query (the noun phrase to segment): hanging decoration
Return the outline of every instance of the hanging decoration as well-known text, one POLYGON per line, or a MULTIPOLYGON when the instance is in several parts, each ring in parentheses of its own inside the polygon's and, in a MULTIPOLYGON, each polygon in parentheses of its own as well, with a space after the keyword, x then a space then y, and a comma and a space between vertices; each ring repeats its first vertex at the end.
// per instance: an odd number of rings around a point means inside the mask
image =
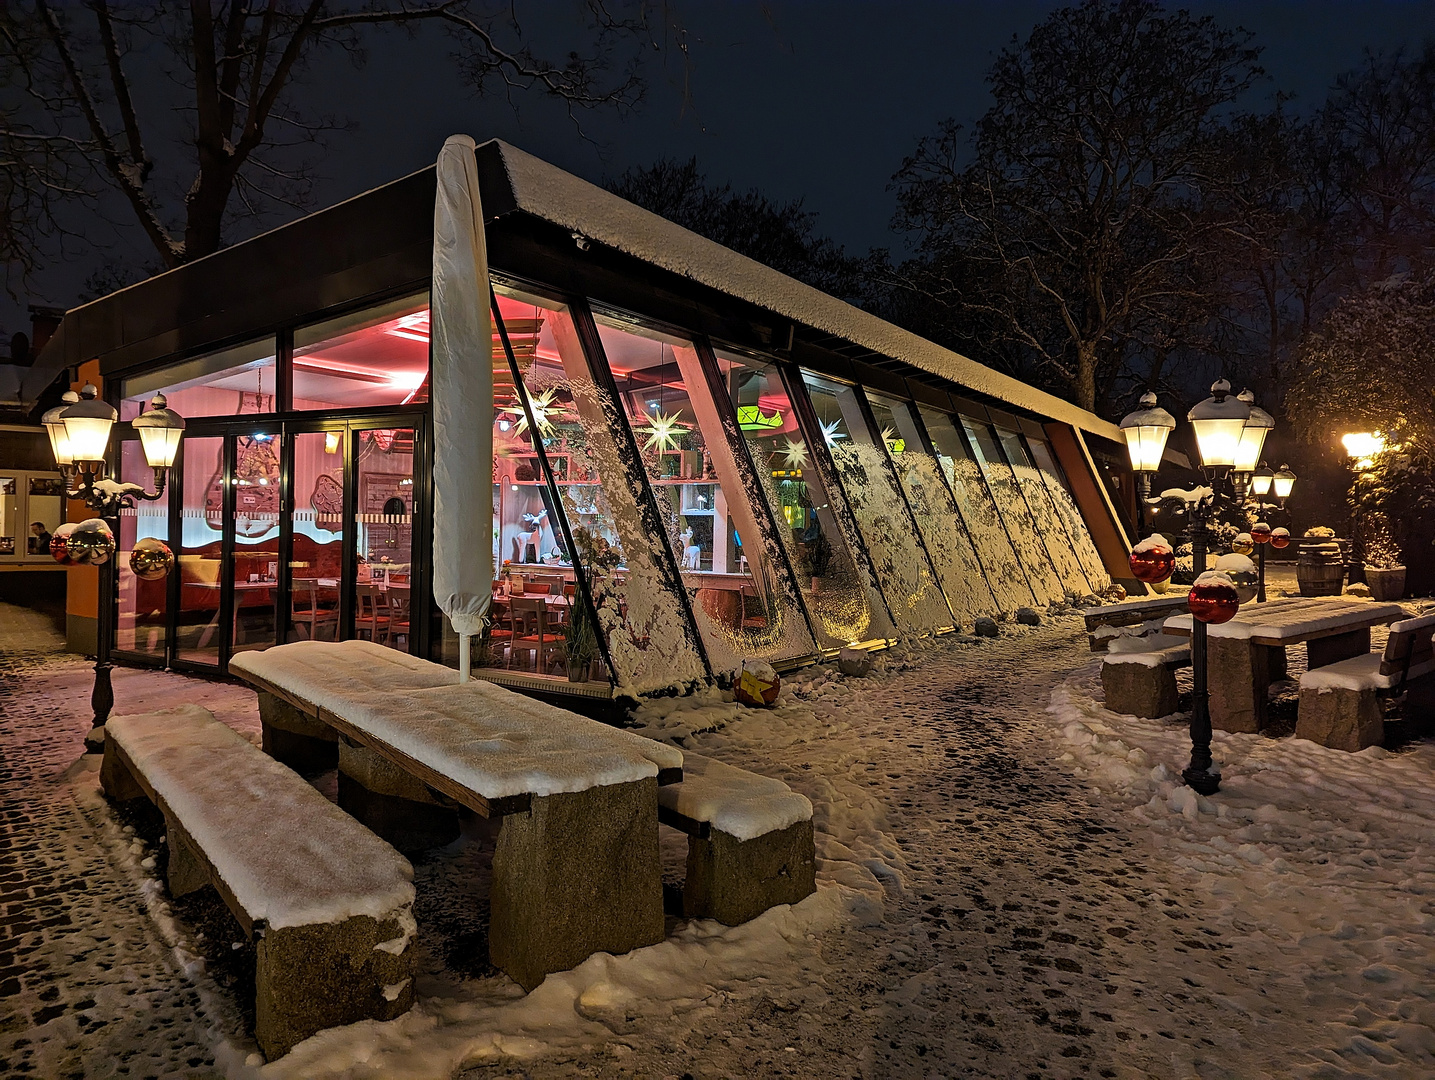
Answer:
POLYGON ((674 414, 667 414, 659 411, 647 418, 646 439, 642 448, 649 450, 656 448, 659 452, 676 449, 678 442, 686 431, 686 426, 678 423, 683 411, 679 409, 674 414))
POLYGON ((102 565, 109 561, 115 550, 115 540, 111 528, 101 518, 91 518, 77 524, 66 540, 66 553, 70 561, 78 565, 102 565))
POLYGON ((833 420, 820 422, 824 440, 828 446, 834 446, 837 439, 846 438, 845 434, 837 430, 841 422, 838 418, 833 420))
POLYGON ((782 427, 784 420, 780 410, 776 410, 770 415, 762 413, 760 405, 739 406, 737 411, 739 426, 742 430, 759 431, 776 429, 782 427))
MULTIPOLYGON (((553 421, 561 412, 562 407, 554 401, 556 391, 552 387, 535 394, 530 394, 530 407, 541 436, 545 438, 551 437, 553 429, 553 421)), ((528 430, 528 416, 521 403, 516 403, 503 407, 501 411, 512 415, 516 419, 513 428, 515 434, 520 435, 528 430)))
POLYGON ((1287 528, 1281 527, 1273 530, 1271 536, 1270 542, 1272 547, 1278 549, 1282 549, 1288 546, 1291 541, 1291 536, 1290 532, 1287 528))
POLYGON ((897 455, 901 454, 905 449, 905 440, 899 436, 889 426, 882 429, 881 437, 888 448, 890 453, 897 455))
POLYGON ((1199 576, 1188 594, 1188 607, 1193 617, 1207 624, 1220 624, 1228 621, 1236 615, 1240 604, 1238 592, 1228 574, 1218 571, 1207 571, 1199 576))
POLYGON ((63 565, 69 565, 73 562, 68 553, 67 546, 68 538, 75 529, 77 523, 67 522, 57 526, 51 535, 50 546, 50 553, 57 562, 63 565))
POLYGON ((804 441, 788 438, 783 452, 784 462, 789 470, 797 471, 806 467, 808 460, 808 452, 804 441))

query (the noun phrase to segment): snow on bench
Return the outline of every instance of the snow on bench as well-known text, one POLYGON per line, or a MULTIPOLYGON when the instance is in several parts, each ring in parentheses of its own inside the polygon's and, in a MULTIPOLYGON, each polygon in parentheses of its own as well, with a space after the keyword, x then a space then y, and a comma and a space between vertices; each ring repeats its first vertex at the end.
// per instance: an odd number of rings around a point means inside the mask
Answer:
POLYGON ((165 816, 169 854, 168 883, 176 897, 212 884, 248 935, 257 936, 256 1037, 267 1055, 276 1057, 320 1029, 367 1019, 390 1019, 408 1010, 413 1000, 408 946, 414 937, 412 867, 405 858, 334 805, 309 784, 198 706, 185 705, 144 715, 115 717, 108 721, 101 778, 107 794, 119 800, 147 796, 165 816))
POLYGON ((792 791, 782 782, 688 752, 684 754, 683 782, 659 790, 659 821, 689 834, 689 850, 683 896, 684 915, 690 918, 713 918, 728 925, 739 925, 775 905, 796 903, 815 891, 815 860, 811 803, 806 797, 792 791))
POLYGON ((314 717, 319 702, 337 693, 383 692, 456 685, 459 681, 458 671, 363 639, 339 642, 301 641, 273 648, 239 653, 230 659, 229 672, 253 684, 264 686, 314 717))
POLYGON ((1157 634, 1146 637, 1124 637, 1113 640, 1101 668, 1105 707, 1113 712, 1148 718, 1166 716, 1176 711, 1179 699, 1174 671, 1190 664, 1190 649, 1186 639, 1173 635, 1157 634))
POLYGON ((1301 676, 1297 736, 1337 749, 1358 750, 1383 741, 1383 714, 1378 697, 1405 687, 1407 683, 1435 674, 1435 655, 1432 651, 1432 635, 1435 631, 1435 614, 1392 623, 1384 652, 1363 654, 1310 670, 1301 676))
POLYGON ((1184 666, 1190 663, 1190 649, 1187 639, 1173 635, 1154 634, 1143 637, 1123 637, 1112 640, 1103 664, 1136 664, 1147 667, 1173 666, 1184 666))

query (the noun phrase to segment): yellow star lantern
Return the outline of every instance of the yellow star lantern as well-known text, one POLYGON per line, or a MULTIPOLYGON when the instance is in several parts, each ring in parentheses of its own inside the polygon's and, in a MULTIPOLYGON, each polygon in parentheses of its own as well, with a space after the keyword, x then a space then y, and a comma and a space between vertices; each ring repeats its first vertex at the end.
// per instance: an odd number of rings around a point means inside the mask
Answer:
MULTIPOLYGON (((562 406, 554 401, 555 389, 549 388, 535 395, 530 395, 530 408, 541 435, 546 438, 552 434, 553 420, 561 412, 562 406)), ((517 419, 515 434, 521 434, 528 429, 528 416, 521 403, 504 407, 501 411, 514 415, 517 419)))
POLYGON ((647 438, 644 444, 644 449, 671 450, 676 448, 677 443, 687 428, 678 422, 683 410, 679 410, 671 415, 659 411, 648 419, 647 438))
POLYGON ((807 449, 803 440, 797 440, 787 439, 783 453, 785 466, 791 470, 801 470, 806 466, 808 458, 807 449))

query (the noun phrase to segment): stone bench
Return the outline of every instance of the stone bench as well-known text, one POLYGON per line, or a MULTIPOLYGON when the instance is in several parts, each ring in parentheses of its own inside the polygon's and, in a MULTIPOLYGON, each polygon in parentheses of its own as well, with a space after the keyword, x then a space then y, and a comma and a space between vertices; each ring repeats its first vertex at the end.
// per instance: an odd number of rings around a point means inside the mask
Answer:
POLYGON ((689 847, 683 897, 683 914, 690 918, 711 918, 728 925, 740 925, 776 905, 796 903, 815 892, 815 858, 811 802, 778 780, 764 777, 685 751, 683 782, 659 790, 659 822, 689 834, 689 847))
POLYGON ((1145 636, 1159 632, 1166 617, 1187 611, 1187 596, 1183 592, 1155 595, 1082 609, 1091 651, 1106 651, 1111 641, 1128 635, 1145 636))
POLYGON ((389 1021, 407 1011, 414 1002, 410 947, 414 936, 412 867, 397 851, 351 818, 290 769, 273 760, 199 706, 187 705, 143 715, 111 718, 107 724, 101 778, 105 793, 117 801, 148 797, 165 817, 169 891, 177 897, 212 885, 256 947, 255 1037, 271 1060, 321 1029, 372 1019, 389 1021))
POLYGON ((684 755, 675 749, 480 680, 458 685, 456 672, 412 657, 385 674, 394 680, 375 687, 365 641, 337 643, 303 642, 240 655, 231 662, 231 672, 338 734, 340 804, 377 832, 396 841, 448 840, 457 835, 456 811, 461 807, 498 823, 490 896, 489 960, 529 991, 549 973, 574 968, 594 952, 622 953, 663 940, 664 928, 656 798, 660 785, 682 780, 684 755))
POLYGON ((1114 639, 1102 664, 1101 674, 1105 707, 1113 712, 1147 718, 1163 717, 1177 711, 1179 701, 1175 671, 1190 664, 1190 649, 1185 639, 1169 635, 1154 635, 1140 638, 1130 637, 1114 639))
POLYGON ((1310 670, 1301 676, 1296 736, 1336 749, 1357 751, 1384 741, 1384 718, 1380 699, 1407 690, 1411 684, 1435 674, 1435 655, 1432 651, 1432 635, 1435 631, 1435 614, 1391 623, 1386 648, 1380 653, 1370 652, 1310 670))

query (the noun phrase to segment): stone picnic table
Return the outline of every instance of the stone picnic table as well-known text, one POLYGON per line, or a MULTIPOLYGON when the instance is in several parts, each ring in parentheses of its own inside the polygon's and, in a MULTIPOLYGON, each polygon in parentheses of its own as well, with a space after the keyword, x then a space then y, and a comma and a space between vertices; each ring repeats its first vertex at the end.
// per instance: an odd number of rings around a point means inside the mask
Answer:
POLYGON ((499 822, 491 888, 490 960, 530 991, 550 972, 572 968, 595 952, 621 953, 663 940, 664 929, 658 837, 658 786, 682 781, 682 751, 477 680, 459 685, 455 671, 367 642, 297 642, 235 657, 230 670, 260 690, 264 725, 290 727, 311 743, 325 730, 338 739, 339 804, 386 838, 397 842, 416 819, 449 814, 450 832, 422 843, 446 842, 456 835, 455 803, 499 822))
MULTIPOLYGON (((1309 669, 1320 668, 1370 651, 1370 627, 1404 619, 1407 614, 1398 604, 1328 598, 1295 598, 1260 604, 1244 604, 1233 620, 1208 626, 1209 708, 1213 727, 1227 732, 1258 733, 1267 723, 1267 691, 1271 682, 1285 677, 1285 649, 1292 644, 1306 643, 1309 669)), ((1193 632, 1191 614, 1169 617, 1163 625, 1166 634, 1188 636, 1193 632)))

